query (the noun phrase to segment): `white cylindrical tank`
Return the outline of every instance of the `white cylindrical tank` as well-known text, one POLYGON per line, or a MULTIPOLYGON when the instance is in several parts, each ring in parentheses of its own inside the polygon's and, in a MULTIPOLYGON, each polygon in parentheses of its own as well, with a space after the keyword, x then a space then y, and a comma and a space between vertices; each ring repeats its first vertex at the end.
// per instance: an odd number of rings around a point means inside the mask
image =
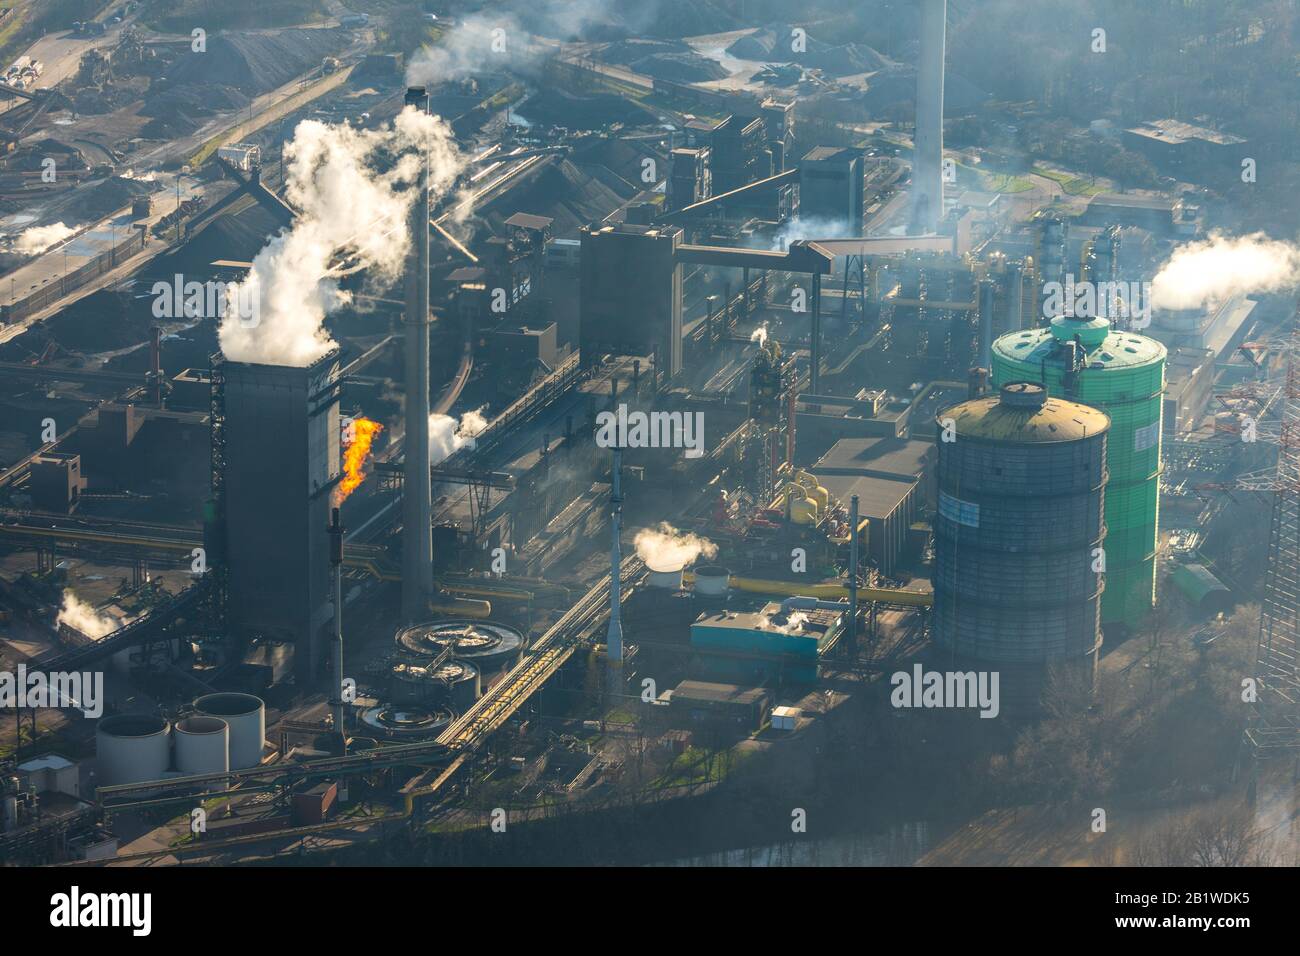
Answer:
POLYGON ((249 694, 229 692, 206 695, 195 700, 194 707, 200 715, 222 718, 229 726, 229 769, 244 769, 260 765, 265 745, 265 704, 260 698, 249 694))
POLYGON ((728 594, 730 574, 727 568, 717 565, 703 565, 695 568, 694 573, 695 577, 694 588, 696 594, 704 596, 719 596, 728 594))
POLYGON ((230 732, 228 723, 222 718, 207 716, 191 716, 177 722, 173 727, 175 767, 179 772, 186 775, 220 773, 230 770, 230 758, 229 754, 230 732))
POLYGON ((99 786, 129 784, 164 779, 170 765, 170 728, 166 721, 159 717, 149 715, 127 714, 108 717, 99 721, 96 732, 97 771, 96 782, 99 786))
POLYGON ((648 582, 651 587, 673 590, 678 590, 682 587, 683 567, 679 565, 675 567, 649 567, 648 582))

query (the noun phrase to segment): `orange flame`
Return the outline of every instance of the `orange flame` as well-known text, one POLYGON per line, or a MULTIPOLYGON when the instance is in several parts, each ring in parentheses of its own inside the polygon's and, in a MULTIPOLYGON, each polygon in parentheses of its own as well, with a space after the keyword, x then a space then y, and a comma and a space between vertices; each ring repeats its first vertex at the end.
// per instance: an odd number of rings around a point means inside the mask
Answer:
POLYGON ((384 429, 380 423, 361 417, 357 417, 351 421, 345 431, 346 444, 343 463, 344 478, 336 488, 333 497, 335 506, 341 504, 365 479, 363 468, 365 461, 369 457, 375 436, 384 429))

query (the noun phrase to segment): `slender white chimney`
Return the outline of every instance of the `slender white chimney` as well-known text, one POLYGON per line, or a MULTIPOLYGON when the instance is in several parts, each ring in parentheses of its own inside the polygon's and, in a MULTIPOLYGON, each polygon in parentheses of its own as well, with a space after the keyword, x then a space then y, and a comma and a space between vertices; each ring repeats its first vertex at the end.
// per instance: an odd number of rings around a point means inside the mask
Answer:
POLYGON ((947 0, 920 0, 920 49, 917 73, 916 106, 912 187, 911 231, 914 235, 937 233, 943 210, 943 98, 947 0))

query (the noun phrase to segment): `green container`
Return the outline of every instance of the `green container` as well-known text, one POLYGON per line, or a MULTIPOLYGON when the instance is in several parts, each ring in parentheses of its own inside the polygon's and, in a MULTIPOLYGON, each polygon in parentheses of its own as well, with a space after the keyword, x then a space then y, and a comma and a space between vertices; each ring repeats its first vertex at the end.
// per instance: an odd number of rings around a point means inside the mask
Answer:
POLYGON ((1105 319, 1080 320, 1057 317, 1051 327, 1011 332, 997 339, 992 348, 992 383, 996 388, 1013 381, 1035 381, 1047 385, 1051 395, 1084 403, 1106 411, 1111 420, 1107 451, 1109 478, 1105 492, 1105 521, 1106 588, 1102 598, 1102 622, 1137 625, 1153 604, 1155 591, 1164 378, 1167 353, 1162 343, 1130 332, 1111 331, 1105 319))

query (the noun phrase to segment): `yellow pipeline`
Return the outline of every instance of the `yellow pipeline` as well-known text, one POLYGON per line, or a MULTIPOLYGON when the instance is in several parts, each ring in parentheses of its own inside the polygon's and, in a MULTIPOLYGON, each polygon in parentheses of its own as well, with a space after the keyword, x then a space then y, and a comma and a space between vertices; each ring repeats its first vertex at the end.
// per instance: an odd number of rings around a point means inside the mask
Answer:
POLYGON ((491 602, 467 599, 454 598, 448 602, 440 603, 431 602, 428 606, 431 612, 452 616, 476 619, 485 619, 490 618, 492 610, 491 602))
MULTIPOLYGON (((846 599, 849 593, 847 586, 840 584, 800 584, 794 582, 736 577, 732 575, 729 581, 731 587, 740 591, 784 597, 803 596, 824 600, 846 599)), ((865 602, 878 602, 916 607, 931 607, 933 602, 933 592, 894 588, 877 588, 863 587, 858 589, 859 600, 865 602)), ((694 583, 694 573, 685 571, 683 581, 694 583)))

